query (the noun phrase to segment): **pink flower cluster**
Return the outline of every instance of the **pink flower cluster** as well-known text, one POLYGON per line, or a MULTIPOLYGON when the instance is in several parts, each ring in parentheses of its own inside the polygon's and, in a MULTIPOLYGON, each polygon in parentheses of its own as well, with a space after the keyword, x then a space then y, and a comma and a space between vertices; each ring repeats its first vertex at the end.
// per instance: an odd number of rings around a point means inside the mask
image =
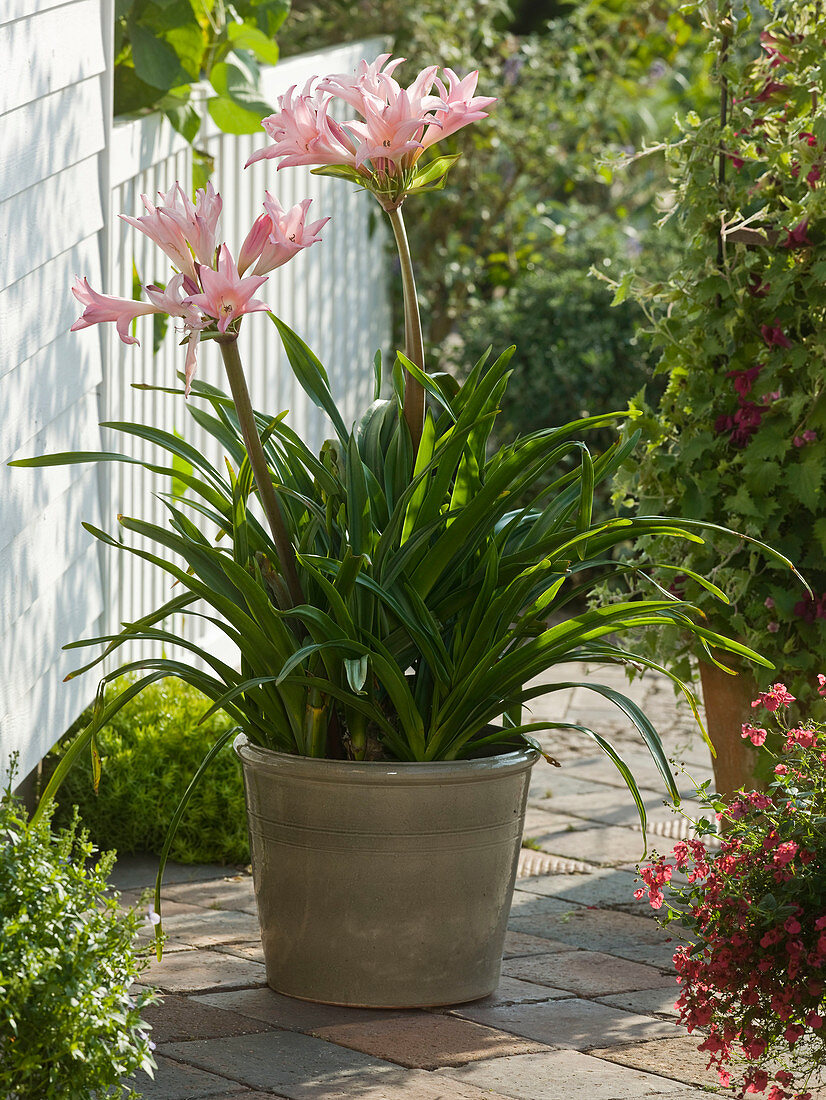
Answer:
POLYGON ((287 262, 300 250, 320 241, 318 234, 328 218, 306 225, 305 219, 311 200, 307 199, 286 212, 267 192, 263 214, 257 219, 242 246, 237 266, 226 244, 217 245, 217 231, 223 202, 210 183, 197 193, 194 204, 177 182, 155 205, 145 196, 141 196, 147 213, 137 218, 121 215, 123 219, 150 238, 170 259, 177 271, 164 288, 151 284, 144 287, 148 302, 105 295, 92 290, 86 278, 77 277, 72 293, 84 308, 71 330, 83 329, 99 323, 114 322, 120 339, 126 344, 139 343, 127 330, 137 317, 150 314, 164 314, 181 319, 187 346, 185 374, 187 396, 195 370, 198 344, 202 333, 210 328, 224 335, 244 314, 269 308, 253 295, 267 281, 266 274, 287 262), (244 278, 244 272, 254 264, 253 274, 244 278))
POLYGON ((291 165, 312 165, 320 168, 336 166, 350 168, 391 210, 401 204, 406 192, 406 181, 424 151, 470 123, 487 117, 486 111, 496 100, 475 95, 478 73, 473 72, 461 79, 449 68, 444 69, 447 84, 439 77, 436 65, 423 69, 407 88, 400 86, 393 74, 403 60, 383 53, 373 63, 361 62, 354 73, 311 78, 299 92, 295 85, 278 99, 279 110, 261 123, 274 144, 252 154, 246 165, 265 159, 280 160, 279 168, 291 165), (331 105, 338 98, 356 111, 360 117, 339 123, 331 116, 331 105), (388 190, 387 181, 396 181, 397 187, 388 190))

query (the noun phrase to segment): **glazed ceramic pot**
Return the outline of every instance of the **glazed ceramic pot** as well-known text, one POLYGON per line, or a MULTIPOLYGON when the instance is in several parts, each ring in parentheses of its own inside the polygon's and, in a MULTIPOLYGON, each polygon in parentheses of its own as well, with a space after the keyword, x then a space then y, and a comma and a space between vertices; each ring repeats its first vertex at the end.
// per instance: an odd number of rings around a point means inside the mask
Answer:
POLYGON ((335 761, 282 754, 254 746, 241 734, 234 745, 243 766, 255 887, 269 986, 283 994, 324 1003, 370 1007, 418 1007, 459 1003, 483 997, 496 989, 517 867, 531 769, 539 754, 529 748, 477 760, 417 763, 335 761))

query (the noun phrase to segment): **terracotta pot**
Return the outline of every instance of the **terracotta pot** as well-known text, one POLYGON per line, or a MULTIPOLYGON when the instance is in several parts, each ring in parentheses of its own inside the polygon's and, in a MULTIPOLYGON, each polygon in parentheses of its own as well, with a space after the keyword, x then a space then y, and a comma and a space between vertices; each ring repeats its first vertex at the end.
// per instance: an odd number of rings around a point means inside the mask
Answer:
POLYGON ((741 787, 754 788, 757 784, 753 774, 758 755, 752 744, 741 736, 742 724, 753 720, 754 712, 750 704, 757 694, 756 682, 748 671, 742 671, 736 676, 729 675, 710 663, 699 663, 708 734, 716 752, 712 762, 717 793, 727 800, 741 787))
POLYGON ((476 760, 425 763, 349 762, 285 755, 251 745, 242 734, 234 744, 244 772, 254 880, 269 985, 276 991, 304 999, 342 1005, 391 1008, 454 1004, 487 996, 498 986, 506 926, 515 880, 531 769, 539 754, 529 749, 476 760))

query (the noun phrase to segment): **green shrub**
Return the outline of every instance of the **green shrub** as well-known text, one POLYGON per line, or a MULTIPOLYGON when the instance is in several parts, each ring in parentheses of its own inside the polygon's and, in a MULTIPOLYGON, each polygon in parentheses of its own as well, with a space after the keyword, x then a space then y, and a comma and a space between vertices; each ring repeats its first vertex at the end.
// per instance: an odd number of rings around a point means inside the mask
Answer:
MULTIPOLYGON (((228 728, 228 719, 220 713, 199 726, 199 720, 211 702, 183 682, 167 679, 150 686, 120 711, 96 737, 102 768, 98 791, 94 792, 91 757, 73 767, 60 790, 56 820, 67 822, 73 805, 78 805, 81 819, 95 844, 114 848, 121 854, 139 851, 160 854, 170 820, 195 771, 220 733, 228 728)), ((216 757, 194 794, 174 838, 169 858, 182 862, 248 863, 249 851, 241 772, 230 747, 216 757)), ((52 768, 78 730, 89 723, 92 713, 86 713, 46 760, 52 768)), ((106 694, 114 698, 125 685, 114 683, 106 694)))
MULTIPOLYGON (((647 346, 638 344, 637 329, 644 316, 639 306, 629 301, 612 311, 610 289, 587 273, 591 263, 601 263, 613 242, 600 242, 592 248, 576 247, 544 258, 495 300, 478 304, 478 308, 464 319, 458 349, 461 363, 474 363, 489 345, 496 347, 518 344, 512 363, 513 383, 503 396, 497 432, 503 440, 580 418, 623 409, 634 395, 652 379, 652 354, 647 346)), ((608 429, 591 437, 601 451, 614 440, 615 431, 608 429)))
POLYGON ((146 1026, 141 1022, 139 1009, 156 998, 147 991, 133 998, 128 990, 142 968, 133 945, 139 918, 134 911, 119 911, 116 895, 108 889, 106 878, 114 859, 113 852, 90 862, 95 851, 75 820, 65 829, 53 835, 48 814, 29 826, 21 806, 10 794, 10 782, 0 802, 0 1095, 8 1100, 62 1100, 100 1096, 137 1096, 122 1080, 141 1069, 151 1073, 155 1065, 146 1026))

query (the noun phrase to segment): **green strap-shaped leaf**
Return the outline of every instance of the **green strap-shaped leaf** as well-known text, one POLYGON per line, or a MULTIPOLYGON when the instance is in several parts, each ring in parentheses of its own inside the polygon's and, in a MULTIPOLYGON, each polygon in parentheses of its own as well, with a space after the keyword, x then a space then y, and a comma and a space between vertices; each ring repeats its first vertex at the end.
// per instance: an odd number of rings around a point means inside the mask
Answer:
POLYGON ((321 408, 330 417, 342 445, 346 446, 349 434, 330 391, 328 377, 321 363, 305 343, 279 318, 270 312, 269 316, 277 328, 294 374, 299 383, 314 403, 321 408))

